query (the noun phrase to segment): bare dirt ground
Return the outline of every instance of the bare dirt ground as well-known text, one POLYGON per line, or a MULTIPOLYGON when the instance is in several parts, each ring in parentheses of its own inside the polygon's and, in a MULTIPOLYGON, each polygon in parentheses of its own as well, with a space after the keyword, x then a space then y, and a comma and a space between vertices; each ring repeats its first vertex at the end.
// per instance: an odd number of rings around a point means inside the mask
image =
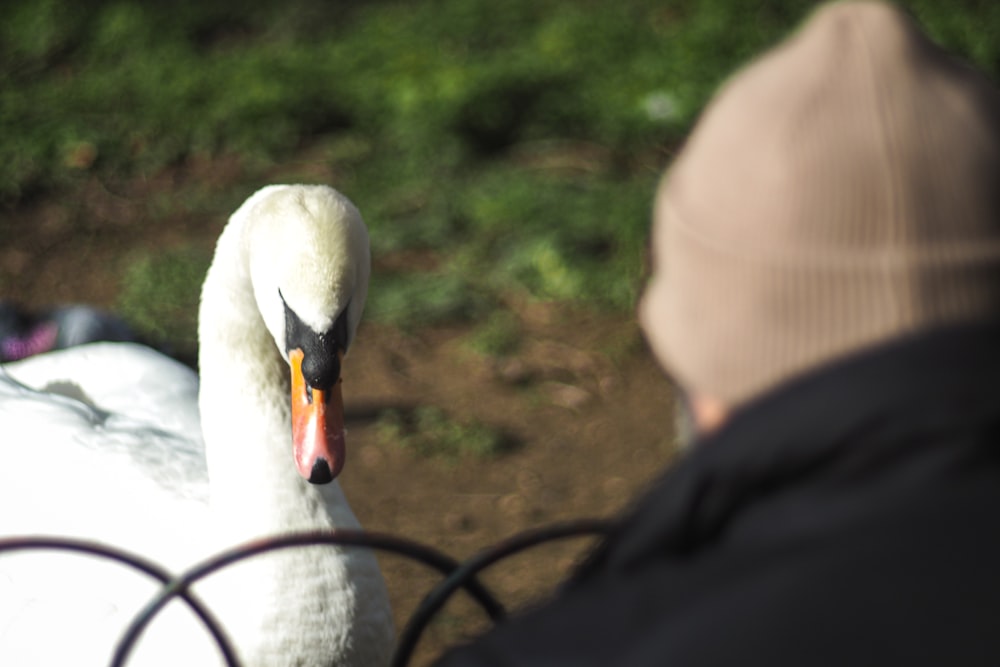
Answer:
MULTIPOLYGON (((521 530, 565 519, 610 516, 624 507, 664 465, 673 453, 671 389, 648 353, 632 318, 598 315, 551 304, 529 302, 513 305, 525 335, 517 354, 497 360, 473 353, 463 341, 468 329, 454 328, 407 333, 365 322, 344 367, 349 439, 348 463, 339 479, 365 528, 406 536, 462 559, 521 530), (426 457, 384 441, 377 433, 376 415, 387 406, 406 409, 433 405, 457 420, 474 418, 504 432, 516 446, 496 458, 451 460, 426 457)), ((0 247, 0 296, 34 307, 74 301, 113 307, 123 259, 135 247, 166 247, 183 242, 213 244, 226 216, 205 220, 171 212, 154 225, 148 224, 150 201, 189 192, 196 182, 203 192, 228 188, 242 176, 237 165, 217 161, 113 189, 95 179, 83 181, 71 196, 42 198, 1 212, 0 230, 7 229, 0 247)), ((536 600, 552 590, 593 542, 579 539, 544 546, 488 569, 484 580, 511 609, 536 600)), ((425 633, 413 665, 427 664, 442 649, 489 626, 483 612, 459 594, 425 633)), ((381 557, 399 628, 439 578, 424 568, 394 556, 381 557)), ((292 175, 272 172, 263 183, 305 178, 335 183, 335 174, 307 165, 292 175)))

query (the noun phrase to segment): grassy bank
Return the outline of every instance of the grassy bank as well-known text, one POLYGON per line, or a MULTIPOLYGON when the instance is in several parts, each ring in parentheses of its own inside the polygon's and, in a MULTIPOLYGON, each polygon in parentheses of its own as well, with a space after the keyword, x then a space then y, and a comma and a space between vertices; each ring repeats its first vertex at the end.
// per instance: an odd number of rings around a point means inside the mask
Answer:
MULTIPOLYGON (((621 310, 632 308, 639 284, 650 197, 659 173, 719 81, 745 59, 781 37, 808 12, 811 2, 722 0, 472 0, 323 2, 319 0, 251 1, 238 14, 218 0, 157 3, 50 0, 13 0, 0 24, 0 199, 7 208, 53 193, 70 193, 84 177, 127 178, 148 176, 192 158, 235 154, 253 171, 308 149, 336 167, 337 186, 356 202, 370 225, 376 259, 385 258, 372 293, 371 316, 405 326, 484 317, 512 293, 621 310)), ((1000 3, 922 0, 906 3, 934 37, 996 77, 1000 68, 1000 3)), ((157 295, 131 294, 124 303, 158 303, 157 295)), ((147 280, 151 291, 163 281, 147 280)))

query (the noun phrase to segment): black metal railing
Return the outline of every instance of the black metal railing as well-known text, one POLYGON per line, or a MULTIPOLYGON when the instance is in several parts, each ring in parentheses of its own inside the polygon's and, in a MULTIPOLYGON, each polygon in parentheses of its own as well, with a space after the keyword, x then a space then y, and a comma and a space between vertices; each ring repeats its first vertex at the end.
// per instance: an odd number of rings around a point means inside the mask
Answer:
POLYGON ((177 575, 141 556, 127 551, 81 539, 44 536, 0 537, 0 554, 36 550, 73 552, 106 559, 131 568, 156 580, 161 586, 160 590, 133 618, 116 644, 110 667, 124 667, 133 647, 143 631, 172 599, 179 598, 188 605, 205 626, 217 645, 227 667, 241 667, 234 648, 212 612, 190 589, 197 581, 234 563, 263 553, 298 547, 325 545, 353 548, 368 548, 409 558, 439 572, 444 577, 424 598, 400 632, 391 663, 392 667, 404 667, 408 665, 424 630, 455 592, 463 588, 495 624, 506 616, 506 609, 478 579, 479 573, 497 562, 543 543, 570 538, 605 535, 611 526, 609 520, 584 519, 553 524, 521 532, 460 562, 436 549, 408 539, 382 533, 353 530, 301 532, 247 542, 212 556, 177 575))

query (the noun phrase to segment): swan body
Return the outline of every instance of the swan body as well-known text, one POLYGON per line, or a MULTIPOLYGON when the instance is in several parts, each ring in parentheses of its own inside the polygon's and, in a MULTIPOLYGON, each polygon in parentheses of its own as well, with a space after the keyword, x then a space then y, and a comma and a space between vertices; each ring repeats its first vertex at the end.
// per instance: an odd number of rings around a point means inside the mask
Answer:
MULTIPOLYGON (((342 416, 298 418, 295 411, 338 407, 340 360, 354 336, 365 301, 369 268, 367 233, 354 206, 334 190, 321 186, 270 186, 253 195, 232 217, 222 234, 202 292, 199 326, 200 378, 184 366, 145 347, 126 343, 99 343, 42 355, 0 367, 0 535, 55 534, 85 538, 133 551, 177 571, 239 542, 291 531, 359 527, 334 476, 342 463, 342 416), (299 368, 310 388, 298 408, 293 393, 299 368), (297 432, 307 422, 321 435, 319 444, 297 432)), ((258 556, 211 575, 194 589, 221 621, 245 665, 378 665, 387 663, 394 637, 385 587, 374 556, 364 550, 311 547, 258 556)), ((121 567, 78 555, 34 552, 0 555, 0 665, 105 665, 127 621, 157 591, 157 585, 121 567)), ((141 637, 129 665, 217 665, 221 656, 186 606, 173 601, 141 637)))

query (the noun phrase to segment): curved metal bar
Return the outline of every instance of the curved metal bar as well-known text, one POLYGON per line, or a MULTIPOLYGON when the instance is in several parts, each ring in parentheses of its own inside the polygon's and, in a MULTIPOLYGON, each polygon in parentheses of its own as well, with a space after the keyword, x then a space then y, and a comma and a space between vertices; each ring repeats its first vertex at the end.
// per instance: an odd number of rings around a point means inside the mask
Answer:
POLYGON ((433 589, 424 599, 413 614, 400 635, 391 663, 392 667, 406 667, 423 632, 432 617, 436 615, 457 589, 467 585, 467 581, 477 576, 480 571, 502 559, 529 548, 554 540, 591 535, 602 536, 607 535, 612 524, 609 520, 589 519, 555 524, 519 533, 488 549, 482 551, 466 560, 433 589))
MULTIPOLYGON (((190 568, 165 584, 161 590, 133 619, 117 645, 111 667, 122 667, 141 633, 163 607, 176 595, 185 596, 188 587, 203 578, 233 563, 264 553, 293 547, 330 545, 337 546, 362 546, 409 557, 437 570, 449 578, 461 568, 458 562, 436 550, 416 542, 385 534, 354 530, 334 530, 297 533, 249 542, 222 552, 190 568)), ((460 584, 479 603, 494 622, 501 620, 505 614, 504 608, 472 574, 463 578, 460 584)))
MULTIPOLYGON (((0 553, 30 550, 54 550, 81 553, 106 559, 132 568, 156 580, 165 587, 175 578, 173 574, 158 564, 130 552, 91 541, 79 539, 47 536, 0 537, 0 553)), ((219 648, 228 667, 239 667, 239 663, 234 649, 218 622, 204 604, 189 591, 184 590, 177 593, 187 603, 202 622, 219 648)))
POLYGON ((258 540, 234 547, 207 559, 176 576, 154 562, 120 549, 81 539, 41 536, 0 538, 0 553, 22 550, 61 550, 97 556, 131 567, 160 582, 164 586, 132 620, 116 646, 111 667, 122 667, 139 637, 158 612, 175 596, 181 597, 201 620, 219 648, 228 667, 240 667, 232 644, 213 615, 188 588, 197 581, 233 563, 267 552, 302 546, 362 546, 411 558, 442 573, 445 577, 423 600, 403 630, 393 656, 392 665, 400 667, 408 662, 423 632, 430 620, 459 588, 463 588, 482 606, 493 622, 503 620, 505 609, 476 578, 480 571, 502 559, 524 550, 552 540, 607 533, 612 522, 603 520, 580 520, 557 524, 519 533, 461 563, 434 549, 413 541, 384 534, 353 530, 305 532, 258 540))

